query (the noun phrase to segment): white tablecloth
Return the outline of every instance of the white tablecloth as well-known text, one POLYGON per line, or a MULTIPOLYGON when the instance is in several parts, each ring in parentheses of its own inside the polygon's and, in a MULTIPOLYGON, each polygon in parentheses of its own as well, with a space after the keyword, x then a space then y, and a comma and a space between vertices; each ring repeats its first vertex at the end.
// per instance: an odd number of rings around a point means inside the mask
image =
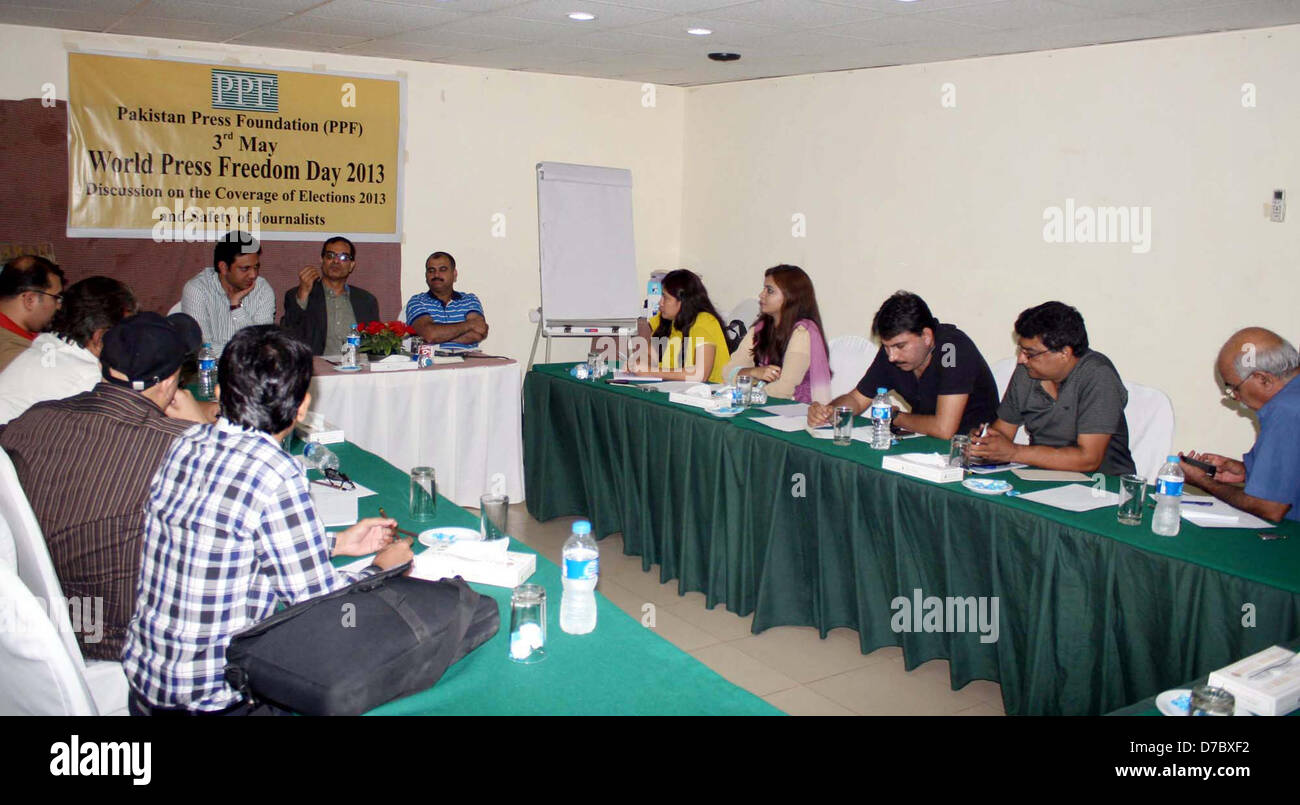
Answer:
POLYGON ((438 492, 459 505, 478 508, 480 496, 489 492, 507 494, 512 502, 524 501, 521 418, 521 382, 519 365, 514 361, 478 359, 454 365, 395 372, 337 373, 330 364, 317 357, 310 391, 312 398, 310 409, 343 429, 347 440, 408 471, 417 465, 435 468, 438 492))

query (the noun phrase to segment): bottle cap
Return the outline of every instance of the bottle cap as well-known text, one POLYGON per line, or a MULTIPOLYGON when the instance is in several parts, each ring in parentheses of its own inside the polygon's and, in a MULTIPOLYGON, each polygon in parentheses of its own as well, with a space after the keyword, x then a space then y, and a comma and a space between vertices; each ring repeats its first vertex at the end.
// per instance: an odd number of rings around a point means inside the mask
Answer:
POLYGON ((886 394, 888 393, 888 389, 883 387, 878 387, 877 392, 878 395, 882 394, 886 394))
POLYGON ((1167 462, 1170 463, 1176 463, 1174 464, 1180 463, 1180 458, 1176 455, 1167 456, 1167 462))
POLYGON ((576 534, 587 534, 591 533, 591 525, 589 521, 583 520, 577 520, 572 527, 572 532, 576 534))

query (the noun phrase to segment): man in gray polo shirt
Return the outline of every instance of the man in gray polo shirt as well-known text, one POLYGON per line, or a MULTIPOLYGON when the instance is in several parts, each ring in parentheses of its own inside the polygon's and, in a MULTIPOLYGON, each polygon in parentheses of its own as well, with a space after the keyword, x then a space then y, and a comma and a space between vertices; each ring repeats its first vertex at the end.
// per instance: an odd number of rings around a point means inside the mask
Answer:
POLYGON ((1109 358, 1088 348, 1088 338, 1082 317, 1074 307, 1053 300, 1021 312, 1015 324, 1018 364, 997 412, 997 419, 983 436, 979 427, 972 432, 971 460, 987 463, 1020 462, 1041 468, 1091 473, 1130 474, 1136 471, 1128 446, 1128 432, 1124 409, 1127 403, 1127 391, 1109 358), (1029 434, 1031 445, 1018 445, 1012 440, 1021 424, 1029 434))

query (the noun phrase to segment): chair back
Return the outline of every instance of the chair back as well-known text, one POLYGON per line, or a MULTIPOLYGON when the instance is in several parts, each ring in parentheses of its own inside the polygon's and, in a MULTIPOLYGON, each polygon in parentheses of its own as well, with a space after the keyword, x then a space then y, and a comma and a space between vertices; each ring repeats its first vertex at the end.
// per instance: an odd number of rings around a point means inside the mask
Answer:
POLYGON ((1134 383, 1125 382, 1129 400, 1124 410, 1129 432, 1129 447, 1138 473, 1150 482, 1155 479, 1161 466, 1172 449, 1175 425, 1175 417, 1172 404, 1168 396, 1158 389, 1134 383))
POLYGON ((0 632, 0 715, 94 716, 99 714, 81 671, 79 650, 73 659, 43 603, 35 597, 11 567, 0 563, 0 604, 6 608, 9 622, 0 632))
POLYGON ((847 335, 834 338, 828 343, 828 354, 831 373, 831 396, 837 397, 855 388, 876 356, 878 349, 877 345, 869 339, 858 335, 847 335))

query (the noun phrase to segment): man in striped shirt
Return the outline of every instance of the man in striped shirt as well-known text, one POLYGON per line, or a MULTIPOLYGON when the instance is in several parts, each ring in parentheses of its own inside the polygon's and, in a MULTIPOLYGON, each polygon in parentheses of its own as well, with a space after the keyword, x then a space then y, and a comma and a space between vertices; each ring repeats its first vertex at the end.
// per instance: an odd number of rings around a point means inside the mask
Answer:
POLYGON ((411 297, 406 306, 406 321, 426 343, 433 343, 448 349, 469 349, 487 338, 488 328, 482 306, 475 294, 455 291, 454 284, 458 277, 455 259, 450 253, 438 251, 430 255, 426 262, 426 280, 429 290, 411 297))
POLYGON ((199 345, 200 333, 197 324, 183 313, 164 318, 155 313, 142 313, 125 319, 105 333, 100 357, 103 381, 91 390, 66 399, 37 403, 0 430, 0 445, 8 451, 44 535, 65 598, 104 601, 102 629, 75 635, 86 659, 118 661, 134 607, 143 522, 142 511, 150 481, 175 438, 204 419, 204 411, 178 383, 182 363, 199 345))
POLYGON ((230 232, 216 243, 214 250, 214 267, 203 269, 184 286, 180 310, 196 319, 202 329, 203 341, 211 344, 218 357, 235 332, 247 326, 273 323, 275 312, 275 295, 268 281, 259 276, 261 245, 253 236, 244 232, 230 232))

